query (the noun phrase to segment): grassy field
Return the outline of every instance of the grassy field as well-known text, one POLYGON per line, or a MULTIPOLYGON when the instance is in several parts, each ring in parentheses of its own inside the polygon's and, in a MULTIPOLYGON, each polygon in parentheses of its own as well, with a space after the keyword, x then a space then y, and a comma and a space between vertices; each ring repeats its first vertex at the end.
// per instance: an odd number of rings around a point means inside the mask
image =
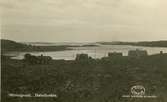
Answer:
POLYGON ((154 55, 136 59, 136 58, 123 57, 119 58, 107 58, 96 60, 92 59, 83 61, 74 61, 54 60, 47 64, 36 64, 32 65, 28 64, 21 60, 13 60, 7 57, 2 56, 2 64, 1 68, 2 76, 2 91, 1 89, 2 95, 2 102, 167 102, 167 54, 161 55, 154 55), (158 97, 154 99, 142 98, 123 98, 122 95, 126 95, 130 94, 130 88, 135 85, 143 85, 146 90, 146 95, 155 95, 158 97), (59 97, 55 98, 47 98, 49 97, 44 98, 40 97, 41 98, 33 97, 26 98, 10 97, 7 95, 11 93, 24 94, 30 94, 34 95, 36 93, 40 93, 55 94, 59 97))

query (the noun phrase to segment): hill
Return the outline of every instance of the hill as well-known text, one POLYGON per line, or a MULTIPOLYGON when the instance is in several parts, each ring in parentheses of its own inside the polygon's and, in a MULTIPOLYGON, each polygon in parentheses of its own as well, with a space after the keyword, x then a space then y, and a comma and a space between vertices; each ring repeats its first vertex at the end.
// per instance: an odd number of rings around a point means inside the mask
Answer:
POLYGON ((13 41, 4 39, 1 39, 1 50, 2 52, 9 51, 56 51, 69 50, 68 46, 37 46, 29 45, 13 41))
POLYGON ((1 39, 1 47, 2 51, 13 51, 22 50, 28 48, 28 45, 23 44, 13 41, 9 40, 1 39))

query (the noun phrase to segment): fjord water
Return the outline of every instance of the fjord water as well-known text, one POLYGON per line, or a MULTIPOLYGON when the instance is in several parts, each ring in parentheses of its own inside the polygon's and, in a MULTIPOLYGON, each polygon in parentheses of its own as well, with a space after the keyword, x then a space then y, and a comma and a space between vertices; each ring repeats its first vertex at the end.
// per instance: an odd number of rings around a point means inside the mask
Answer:
POLYGON ((128 51, 131 50, 139 49, 143 50, 147 50, 148 54, 150 55, 160 53, 160 51, 164 51, 162 52, 167 53, 167 48, 163 47, 149 47, 137 46, 121 45, 98 45, 100 46, 83 47, 69 47, 73 50, 56 51, 44 52, 13 52, 7 53, 4 55, 13 56, 12 58, 15 59, 22 59, 24 58, 24 54, 29 53, 33 55, 38 55, 38 56, 42 54, 46 56, 50 56, 54 59, 59 59, 70 60, 74 60, 76 56, 76 54, 86 53, 87 54, 93 58, 99 58, 106 57, 109 51, 110 52, 122 52, 124 56, 127 56, 128 55, 128 51))

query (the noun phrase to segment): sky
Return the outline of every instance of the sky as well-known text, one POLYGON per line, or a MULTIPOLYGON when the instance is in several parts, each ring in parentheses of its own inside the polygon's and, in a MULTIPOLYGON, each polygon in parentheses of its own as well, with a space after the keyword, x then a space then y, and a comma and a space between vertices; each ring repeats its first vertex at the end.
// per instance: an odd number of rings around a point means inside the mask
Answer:
POLYGON ((30 42, 86 42, 109 41, 138 41, 167 40, 167 0, 0 0, 0 13, 1 17, 0 22, 0 28, 1 38, 13 40, 17 41, 30 42))

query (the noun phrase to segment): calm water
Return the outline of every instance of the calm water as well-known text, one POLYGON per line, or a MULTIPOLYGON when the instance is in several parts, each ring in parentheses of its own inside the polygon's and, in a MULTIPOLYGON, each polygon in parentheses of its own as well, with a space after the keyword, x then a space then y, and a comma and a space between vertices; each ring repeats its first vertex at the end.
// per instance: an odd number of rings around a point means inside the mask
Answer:
POLYGON ((40 55, 42 54, 46 56, 50 56, 54 59, 60 59, 71 60, 75 59, 76 55, 77 54, 86 53, 90 56, 94 58, 101 58, 107 56, 108 52, 122 52, 125 57, 127 55, 129 50, 133 50, 138 49, 147 50, 147 51, 149 55, 159 53, 160 51, 164 51, 162 52, 167 53, 167 48, 163 47, 141 47, 137 46, 121 45, 101 45, 97 47, 72 47, 72 50, 61 51, 47 52, 14 52, 6 53, 5 55, 11 56, 15 56, 11 58, 16 59, 23 59, 24 55, 24 54, 29 53, 33 55, 40 55))

